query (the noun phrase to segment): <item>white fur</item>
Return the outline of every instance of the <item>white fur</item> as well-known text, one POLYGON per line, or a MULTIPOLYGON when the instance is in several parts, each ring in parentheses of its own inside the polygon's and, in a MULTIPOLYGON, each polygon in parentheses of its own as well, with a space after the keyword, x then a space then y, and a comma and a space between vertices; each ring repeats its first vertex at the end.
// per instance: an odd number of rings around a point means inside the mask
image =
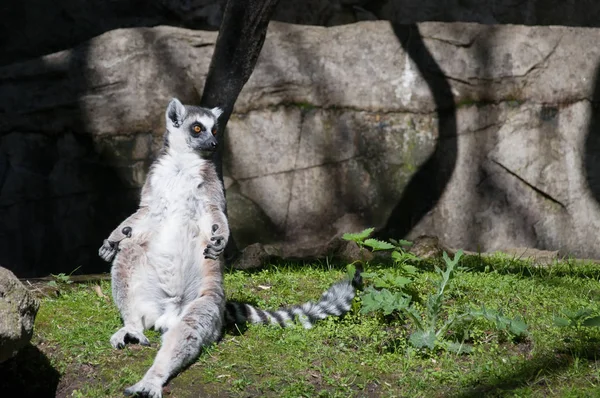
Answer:
POLYGON ((219 119, 218 118, 223 112, 223 110, 221 108, 217 107, 213 108, 212 107, 211 111, 215 117, 215 118, 219 119))
MULTIPOLYGON (((178 320, 179 308, 198 290, 197 265, 202 262, 202 249, 198 245, 210 237, 206 236, 204 240, 197 239, 201 230, 210 231, 209 220, 205 220, 206 213, 198 197, 198 188, 204 182, 198 170, 206 161, 193 152, 175 156, 170 154, 164 156, 156 166, 150 182, 153 186, 152 197, 149 202, 150 216, 153 220, 152 224, 161 226, 155 233, 155 238, 149 244, 147 256, 149 262, 153 263, 153 272, 145 273, 145 286, 155 286, 156 292, 148 291, 153 297, 148 297, 148 293, 140 295, 140 301, 148 299, 157 303, 162 313, 153 326, 158 329, 167 330, 178 320), (168 296, 162 297, 163 291, 168 296)), ((149 320, 155 317, 148 315, 149 320)))

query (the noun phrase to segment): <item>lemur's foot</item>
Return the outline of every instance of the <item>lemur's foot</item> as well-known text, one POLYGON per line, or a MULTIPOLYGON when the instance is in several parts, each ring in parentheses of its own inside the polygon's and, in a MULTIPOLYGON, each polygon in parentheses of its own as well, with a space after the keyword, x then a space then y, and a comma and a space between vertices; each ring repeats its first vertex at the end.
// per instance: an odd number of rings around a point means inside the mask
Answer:
POLYGON ((153 383, 146 381, 144 379, 134 385, 129 387, 125 389, 124 394, 128 396, 158 398, 162 398, 162 386, 158 385, 157 383, 153 383))
POLYGON ((99 248, 98 254, 104 261, 109 262, 113 262, 114 258, 119 250, 118 245, 123 239, 131 237, 132 230, 131 227, 124 227, 121 231, 123 235, 119 240, 112 240, 106 239, 103 241, 103 245, 99 248))
POLYGON ((151 346, 149 341, 142 331, 134 330, 124 327, 114 333, 110 339, 111 345, 115 348, 120 349, 124 348, 127 343, 138 343, 144 346, 151 346))
POLYGON ((215 223, 212 227, 212 231, 213 235, 210 239, 213 243, 209 243, 205 249, 203 253, 205 258, 216 260, 223 252, 225 248, 226 244, 226 238, 222 235, 214 235, 219 226, 215 223))

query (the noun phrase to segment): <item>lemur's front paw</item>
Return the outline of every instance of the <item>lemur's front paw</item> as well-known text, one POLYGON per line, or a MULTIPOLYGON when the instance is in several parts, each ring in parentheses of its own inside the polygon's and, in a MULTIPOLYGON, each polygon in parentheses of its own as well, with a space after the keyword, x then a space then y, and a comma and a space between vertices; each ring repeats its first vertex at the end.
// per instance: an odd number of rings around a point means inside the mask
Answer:
POLYGON ((103 241, 103 245, 99 248, 98 254, 102 259, 108 262, 112 262, 114 258, 119 250, 118 245, 123 239, 131 237, 132 230, 131 227, 124 227, 121 231, 124 236, 117 240, 112 240, 106 239, 103 241))
POLYGON ((209 239, 213 242, 208 244, 203 253, 205 258, 216 260, 223 252, 225 248, 226 244, 226 237, 222 235, 215 235, 215 233, 218 229, 218 225, 214 224, 212 227, 212 232, 213 236, 209 239))
POLYGON ((118 242, 114 242, 110 241, 106 238, 103 242, 103 244, 100 248, 98 252, 98 254, 104 261, 108 262, 112 262, 118 250, 118 242))

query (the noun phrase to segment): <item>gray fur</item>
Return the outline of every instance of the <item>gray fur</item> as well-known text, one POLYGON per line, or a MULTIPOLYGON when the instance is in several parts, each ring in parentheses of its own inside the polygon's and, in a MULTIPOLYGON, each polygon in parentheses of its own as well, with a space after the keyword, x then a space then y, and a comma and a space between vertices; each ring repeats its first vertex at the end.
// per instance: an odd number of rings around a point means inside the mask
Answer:
POLYGON ((219 338, 222 328, 225 302, 222 281, 222 254, 229 236, 229 229, 225 215, 225 199, 222 185, 217 176, 214 165, 209 158, 216 145, 212 130, 221 111, 183 105, 174 98, 167 107, 165 140, 168 144, 151 167, 142 190, 139 209, 112 232, 99 250, 100 257, 113 263, 111 270, 113 297, 125 325, 111 337, 110 341, 114 348, 121 348, 130 340, 149 345, 143 330, 153 328, 163 332, 161 346, 152 366, 138 383, 126 389, 126 394, 138 394, 154 397, 162 397, 162 385, 179 370, 197 357, 202 346, 212 343, 219 338), (201 126, 202 131, 197 133, 192 130, 195 125, 201 126))

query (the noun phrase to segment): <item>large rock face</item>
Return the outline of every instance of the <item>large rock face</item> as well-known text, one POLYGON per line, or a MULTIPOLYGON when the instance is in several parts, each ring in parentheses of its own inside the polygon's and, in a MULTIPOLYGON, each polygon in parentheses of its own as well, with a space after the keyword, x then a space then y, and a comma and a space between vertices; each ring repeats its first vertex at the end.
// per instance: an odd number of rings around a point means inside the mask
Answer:
MULTIPOLYGON (((600 141, 595 101, 600 90, 596 88, 600 30, 558 27, 489 26, 474 24, 423 23, 414 28, 381 22, 364 22, 328 28, 272 23, 257 68, 239 98, 226 137, 225 179, 232 231, 240 244, 285 242, 294 247, 317 247, 339 233, 374 225, 387 235, 412 237, 423 233, 439 235, 448 245, 473 250, 490 250, 513 246, 529 246, 589 257, 600 257, 600 250, 595 244, 595 232, 600 224, 600 141)), ((134 209, 137 190, 161 141, 165 106, 172 95, 188 103, 198 102, 217 33, 159 27, 114 30, 70 50, 0 68, 0 220, 0 261, 24 275, 69 271, 81 264, 83 273, 109 268, 96 259, 97 247, 119 220, 134 209)))
MULTIPOLYGON (((70 48, 86 40, 113 29, 132 27, 150 27, 160 25, 167 25, 206 30, 218 30, 227 0, 54 0, 51 5, 45 0, 3 0, 0 10, 0 46, 3 50, 0 54, 0 65, 35 57, 70 48)), ((470 22, 494 24, 555 25, 590 27, 600 26, 600 3, 594 0, 379 0, 279 0, 273 16, 273 21, 322 26, 335 26, 367 20, 387 20, 396 24, 409 24, 428 21, 459 22, 470 22)))
POLYGON ((15 276, 12 272, 0 266, 0 363, 12 357, 24 346, 29 342, 32 337, 35 317, 39 308, 39 303, 15 276))

